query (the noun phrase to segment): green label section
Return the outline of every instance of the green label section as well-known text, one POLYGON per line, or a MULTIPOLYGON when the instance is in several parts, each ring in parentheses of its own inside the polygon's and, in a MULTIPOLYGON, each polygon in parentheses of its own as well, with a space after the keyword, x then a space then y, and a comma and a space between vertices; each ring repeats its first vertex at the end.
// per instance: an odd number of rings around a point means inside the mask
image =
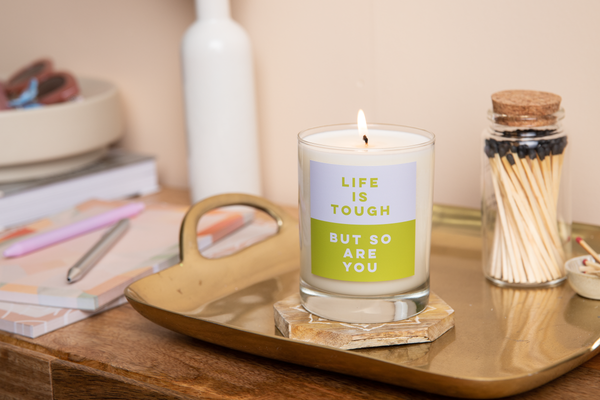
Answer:
POLYGON ((313 274, 326 278, 338 280, 360 282, 376 282, 393 280, 414 276, 415 256, 415 220, 398 223, 378 225, 354 225, 326 222, 312 218, 311 223, 311 270, 313 274))

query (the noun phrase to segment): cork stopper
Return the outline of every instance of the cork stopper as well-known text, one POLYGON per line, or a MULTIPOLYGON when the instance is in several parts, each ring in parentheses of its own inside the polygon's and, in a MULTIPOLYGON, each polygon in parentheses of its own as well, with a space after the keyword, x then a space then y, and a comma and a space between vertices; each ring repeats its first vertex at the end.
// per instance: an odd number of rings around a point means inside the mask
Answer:
POLYGON ((492 96, 493 112, 498 115, 495 122, 503 125, 514 126, 541 126, 554 124, 557 118, 554 114, 558 112, 560 108, 561 97, 551 93, 538 91, 520 90, 508 90, 495 93, 492 96))

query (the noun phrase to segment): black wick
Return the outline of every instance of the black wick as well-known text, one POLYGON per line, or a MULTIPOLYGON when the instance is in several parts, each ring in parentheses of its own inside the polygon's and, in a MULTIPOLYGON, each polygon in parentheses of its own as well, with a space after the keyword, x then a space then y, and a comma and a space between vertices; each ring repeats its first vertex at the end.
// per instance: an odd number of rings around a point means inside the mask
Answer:
POLYGON ((365 142, 365 144, 368 144, 368 137, 365 135, 363 135, 363 139, 365 142))

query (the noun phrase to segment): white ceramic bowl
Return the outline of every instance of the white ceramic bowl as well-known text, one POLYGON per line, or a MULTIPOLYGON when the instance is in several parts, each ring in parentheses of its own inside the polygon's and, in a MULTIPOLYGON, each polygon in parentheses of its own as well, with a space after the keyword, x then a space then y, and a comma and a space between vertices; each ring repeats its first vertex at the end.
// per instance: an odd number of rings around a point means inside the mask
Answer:
POLYGON ((591 261, 595 260, 589 255, 587 256, 582 256, 570 259, 565 264, 565 269, 567 273, 567 278, 569 283, 576 293, 584 297, 597 300, 600 300, 600 277, 591 274, 587 274, 579 271, 579 267, 583 265, 583 260, 586 259, 591 261))
POLYGON ((113 84, 101 80, 86 78, 78 78, 82 99, 33 109, 1 110, 0 115, 0 182, 6 182, 44 177, 76 169, 101 157, 109 145, 119 139, 123 132, 123 116, 117 90, 113 84))

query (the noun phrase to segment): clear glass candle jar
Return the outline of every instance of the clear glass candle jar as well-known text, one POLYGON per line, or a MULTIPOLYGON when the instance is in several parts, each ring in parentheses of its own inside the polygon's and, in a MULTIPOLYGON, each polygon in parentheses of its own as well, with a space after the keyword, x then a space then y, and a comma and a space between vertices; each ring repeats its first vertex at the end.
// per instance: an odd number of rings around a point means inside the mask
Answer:
POLYGON ((361 128, 355 124, 342 124, 309 129, 298 134, 301 271, 300 293, 302 305, 312 313, 331 320, 355 323, 380 323, 406 319, 425 310, 429 297, 429 262, 431 230, 434 157, 434 135, 424 130, 397 125, 373 124, 361 128))
POLYGON ((564 263, 570 257, 571 213, 569 180, 567 164, 568 142, 566 133, 562 125, 564 111, 560 106, 560 97, 549 93, 528 91, 505 91, 492 95, 493 109, 488 112, 489 126, 482 134, 482 208, 483 268, 485 277, 497 285, 531 287, 556 285, 565 279, 564 263))

